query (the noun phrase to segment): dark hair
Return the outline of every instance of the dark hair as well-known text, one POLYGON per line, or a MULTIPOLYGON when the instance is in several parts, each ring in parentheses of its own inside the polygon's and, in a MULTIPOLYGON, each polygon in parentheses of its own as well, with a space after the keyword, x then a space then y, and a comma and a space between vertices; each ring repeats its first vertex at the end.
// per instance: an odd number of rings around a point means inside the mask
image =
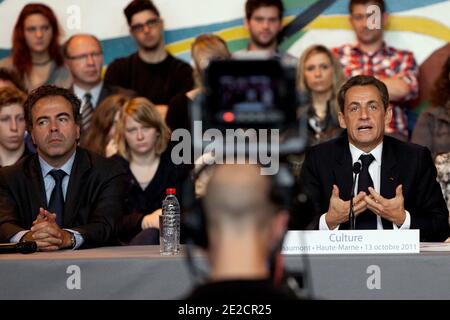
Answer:
POLYGON ((24 25, 25 19, 32 14, 40 14, 47 18, 52 29, 53 34, 48 49, 48 53, 51 59, 55 62, 57 66, 61 66, 63 64, 63 60, 58 41, 60 35, 60 31, 56 17, 52 10, 46 5, 38 3, 32 3, 25 6, 20 13, 13 31, 12 60, 14 65, 22 79, 24 78, 25 74, 29 74, 32 68, 32 62, 30 50, 26 43, 24 25))
POLYGON ((372 76, 365 76, 359 75, 351 78, 342 86, 338 93, 338 102, 341 112, 344 113, 345 101, 345 95, 349 89, 355 86, 367 86, 371 85, 377 88, 380 94, 381 99, 383 103, 385 111, 389 104, 389 96, 387 88, 385 84, 381 81, 372 76))
POLYGON ((365 5, 369 3, 373 3, 379 7, 382 14, 386 12, 386 8, 384 0, 350 0, 348 10, 349 8, 349 12, 352 13, 353 6, 356 5, 365 5))
POLYGON ((124 13, 127 19, 128 25, 131 25, 132 16, 137 13, 147 10, 153 11, 159 18, 160 16, 159 11, 153 3, 152 1, 148 0, 134 0, 124 9, 124 13))
POLYGON ((246 16, 247 20, 251 20, 250 19, 255 10, 259 9, 261 7, 265 7, 274 6, 278 8, 279 12, 279 17, 281 21, 282 15, 283 17, 284 8, 283 4, 281 0, 247 0, 246 4, 245 5, 246 16))
POLYGON ((450 81, 449 77, 450 69, 450 55, 447 59, 439 76, 436 80, 433 87, 431 94, 431 105, 438 107, 438 106, 445 107, 450 99, 450 81))
POLYGON ((39 87, 34 90, 29 94, 27 99, 24 104, 25 117, 27 124, 27 129, 30 133, 33 126, 32 119, 32 109, 35 104, 41 99, 48 97, 55 96, 60 96, 64 98, 71 104, 73 113, 74 119, 77 124, 80 124, 81 118, 80 111, 81 101, 70 90, 52 85, 44 85, 39 87))
POLYGON ((90 37, 96 41, 101 49, 102 49, 101 43, 99 39, 95 36, 90 34, 74 34, 65 41, 62 47, 62 51, 63 55, 65 58, 69 58, 68 49, 68 48, 70 45, 71 41, 77 37, 81 36, 85 36, 90 37))
POLYGON ((4 88, 0 88, 0 109, 2 109, 2 107, 9 106, 15 104, 23 105, 27 97, 27 95, 22 91, 16 88, 12 87, 2 87, 4 88))
POLYGON ((25 92, 27 91, 18 74, 13 70, 5 68, 0 68, 0 80, 9 81, 17 88, 22 91, 25 92))

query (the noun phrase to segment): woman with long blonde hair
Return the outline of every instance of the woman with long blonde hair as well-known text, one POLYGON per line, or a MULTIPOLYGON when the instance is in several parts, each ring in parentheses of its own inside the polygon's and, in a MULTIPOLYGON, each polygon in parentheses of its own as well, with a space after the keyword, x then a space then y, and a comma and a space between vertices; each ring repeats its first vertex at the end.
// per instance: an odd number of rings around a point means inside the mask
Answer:
POLYGON ((346 81, 341 67, 329 49, 321 45, 313 45, 306 49, 303 53, 299 61, 297 72, 297 87, 301 94, 308 97, 307 108, 303 109, 303 115, 308 116, 308 144, 313 145, 334 138, 342 132, 339 126, 338 117, 339 108, 336 99, 340 86, 346 81))
POLYGON ((187 174, 182 167, 173 164, 170 157, 170 152, 166 152, 168 143, 170 139, 170 130, 155 107, 148 99, 141 97, 132 99, 124 105, 117 127, 116 136, 118 155, 114 157, 122 164, 127 173, 127 211, 119 225, 118 233, 120 243, 125 244, 158 244, 159 238, 159 216, 161 212, 162 201, 165 197, 166 188, 177 188, 177 197, 181 191, 181 182, 187 174))
MULTIPOLYGON (((307 145, 314 145, 331 139, 341 134, 343 130, 339 127, 338 115, 339 109, 337 101, 337 94, 341 85, 344 83, 345 79, 342 68, 329 49, 321 45, 312 45, 305 50, 300 58, 297 69, 297 89, 302 97, 301 101, 301 105, 298 111, 298 117, 305 121, 307 125, 307 145)), ((295 175, 299 175, 304 159, 304 155, 289 155, 288 159, 295 175)))

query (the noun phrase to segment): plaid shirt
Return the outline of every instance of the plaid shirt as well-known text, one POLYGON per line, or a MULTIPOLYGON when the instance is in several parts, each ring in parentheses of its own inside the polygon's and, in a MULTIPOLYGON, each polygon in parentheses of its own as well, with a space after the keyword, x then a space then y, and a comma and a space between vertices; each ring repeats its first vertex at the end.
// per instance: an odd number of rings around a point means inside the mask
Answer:
POLYGON ((336 48, 331 49, 340 62, 347 78, 358 75, 364 75, 386 77, 391 77, 400 73, 404 74, 403 80, 409 85, 409 92, 405 98, 401 101, 391 101, 393 116, 391 123, 386 129, 386 133, 391 134, 399 134, 408 137, 408 126, 404 103, 417 97, 418 93, 418 69, 412 52, 404 50, 400 50, 390 47, 383 43, 382 48, 372 54, 363 51, 356 45, 349 44, 336 48))

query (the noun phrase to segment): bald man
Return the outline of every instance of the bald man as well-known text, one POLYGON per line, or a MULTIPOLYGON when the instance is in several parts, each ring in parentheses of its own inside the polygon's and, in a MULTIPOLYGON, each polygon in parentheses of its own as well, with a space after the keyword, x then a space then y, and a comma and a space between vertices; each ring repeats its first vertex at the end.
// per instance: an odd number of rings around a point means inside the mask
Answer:
POLYGON ((270 273, 271 259, 279 246, 287 227, 289 217, 287 212, 280 209, 280 203, 276 203, 271 195, 273 187, 271 177, 261 175, 259 165, 221 165, 215 167, 204 198, 204 206, 207 223, 208 245, 207 251, 211 269, 208 283, 199 287, 192 292, 190 299, 201 299, 216 300, 224 298, 245 299, 284 299, 295 298, 294 294, 281 285, 275 286, 270 273))
POLYGON ((109 96, 116 94, 123 94, 131 97, 137 95, 134 91, 115 86, 105 84, 102 79, 103 55, 102 47, 100 41, 94 35, 88 34, 75 34, 66 41, 63 46, 63 52, 65 60, 65 65, 72 75, 73 83, 71 90, 83 103, 80 112, 83 113, 88 103, 91 105, 94 111, 99 104, 109 96))

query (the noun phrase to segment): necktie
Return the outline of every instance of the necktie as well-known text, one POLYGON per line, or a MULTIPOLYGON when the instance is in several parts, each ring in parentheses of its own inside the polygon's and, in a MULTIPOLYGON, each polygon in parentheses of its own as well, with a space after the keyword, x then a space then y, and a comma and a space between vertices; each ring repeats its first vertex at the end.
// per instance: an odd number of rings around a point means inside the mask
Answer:
POLYGON ((92 103, 92 96, 88 91, 84 96, 84 102, 85 102, 82 108, 81 115, 81 131, 84 132, 87 130, 90 124, 94 111, 92 103))
MULTIPOLYGON (((369 173, 369 166, 372 162, 374 160, 374 156, 371 154, 364 155, 363 153, 360 158, 362 166, 358 181, 358 193, 362 191, 368 195, 370 194, 368 190, 369 187, 373 187, 373 181, 369 173)), ((365 210, 365 211, 358 215, 356 219, 355 226, 356 224, 356 229, 377 229, 376 215, 369 210, 365 210)))
POLYGON ((55 182, 55 186, 52 192, 49 203, 48 207, 48 211, 56 214, 56 221, 59 226, 63 227, 63 218, 64 200, 62 186, 62 180, 66 174, 62 169, 57 170, 53 170, 48 173, 54 178, 55 182))

